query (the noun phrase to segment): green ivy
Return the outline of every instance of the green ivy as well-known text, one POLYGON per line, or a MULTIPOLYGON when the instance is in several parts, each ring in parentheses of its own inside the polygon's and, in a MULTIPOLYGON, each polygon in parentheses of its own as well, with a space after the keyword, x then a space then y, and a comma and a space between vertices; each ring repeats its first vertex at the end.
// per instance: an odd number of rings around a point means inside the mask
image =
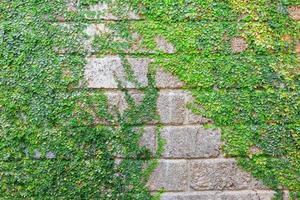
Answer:
MULTIPOLYGON (((299 86, 299 61, 294 49, 300 38, 299 23, 288 16, 288 7, 299 5, 298 0, 257 0, 253 1, 219 0, 193 0, 189 1, 155 0, 89 0, 75 1, 78 10, 67 11, 65 1, 61 0, 51 2, 43 0, 5 0, 0 2, 0 66, 0 110, 1 134, 0 141, 0 166, 1 198, 6 199, 32 198, 37 199, 147 199, 153 198, 146 186, 147 179, 157 164, 156 159, 162 151, 163 141, 159 141, 159 149, 155 155, 151 154, 148 149, 138 146, 144 124, 157 118, 155 111, 157 92, 153 76, 157 66, 165 68, 185 82, 202 109, 193 108, 195 112, 213 119, 216 125, 222 129, 222 136, 225 143, 223 149, 226 155, 236 157, 241 167, 250 172, 272 189, 278 191, 276 198, 281 198, 280 187, 288 188, 292 200, 300 197, 299 170, 300 163, 299 86), (141 104, 136 104, 127 90, 120 85, 129 106, 124 113, 110 111, 106 97, 101 91, 88 90, 78 86, 83 77, 83 69, 88 52, 82 47, 82 42, 86 37, 82 32, 90 22, 106 24, 113 31, 94 38, 93 45, 96 55, 120 54, 129 80, 138 84, 126 59, 128 53, 138 57, 148 57, 155 60, 149 74, 149 87, 138 89, 146 95, 141 104), (90 11, 89 6, 96 3, 108 3, 110 11, 121 19, 102 22, 101 13, 90 11), (168 42, 172 43, 176 50, 175 54, 168 54, 158 47, 155 40, 156 36, 161 36, 168 42), (239 53, 232 51, 232 42, 233 38, 241 38, 247 42, 247 49, 239 53), (140 14, 141 20, 129 21, 127 14, 132 10, 140 14), (131 47, 138 44, 139 48, 148 50, 131 52, 131 47), (117 164, 115 157, 120 154, 126 158, 117 164), (143 38, 137 43, 136 38, 131 35, 135 32, 143 38), (136 131, 136 125, 141 126, 140 130, 136 131), (123 40, 114 40, 117 36, 123 40)), ((156 134, 159 139, 159 126, 156 134)))
POLYGON ((175 1, 137 0, 135 1, 106 1, 120 20, 104 23, 113 31, 94 38, 94 50, 100 54, 104 53, 121 54, 137 54, 141 57, 149 57, 155 60, 155 64, 168 70, 185 82, 202 109, 194 109, 195 112, 214 120, 215 124, 222 129, 222 137, 225 142, 223 150, 226 155, 237 158, 241 166, 278 193, 275 198, 282 198, 282 192, 280 188, 284 187, 290 191, 290 199, 299 199, 300 156, 299 147, 300 117, 299 106, 300 102, 299 85, 299 59, 294 50, 300 38, 300 24, 289 16, 288 6, 299 6, 299 1, 291 0, 263 0, 247 1, 225 0, 215 1, 209 0, 175 1), (158 36, 163 38, 168 42, 174 45, 176 52, 170 54, 159 48, 156 42, 158 36), (233 50, 232 43, 235 38, 245 41, 246 45, 244 50, 237 52, 233 50), (127 14, 130 9, 134 10, 143 18, 139 20, 129 21, 127 14), (137 33, 141 38, 133 37, 133 33, 137 33), (133 46, 136 50, 132 53, 133 46))
MULTIPOLYGON (((159 128, 156 136, 160 144, 156 154, 151 153, 149 149, 140 146, 140 139, 143 133, 143 126, 148 123, 159 119, 156 114, 156 101, 158 94, 154 80, 155 68, 151 69, 148 75, 149 85, 139 91, 144 94, 143 101, 139 104, 134 102, 128 91, 120 85, 121 89, 125 95, 128 107, 122 113, 116 108, 110 108, 107 98, 101 90, 89 90, 82 81, 85 58, 88 54, 81 43, 86 37, 83 31, 87 25, 83 23, 85 15, 68 11, 64 0, 51 1, 41 0, 5 0, 0 2, 0 31, 1 35, 0 46, 0 111, 0 199, 151 199, 152 195, 146 185, 152 171, 157 165, 157 159, 162 151, 162 141, 159 136, 159 128), (121 154, 122 160, 116 160, 121 154)), ((123 56, 123 61, 129 74, 131 67, 123 56)), ((82 9, 87 5, 82 4, 82 9)), ((130 79, 136 80, 131 75, 130 79)))

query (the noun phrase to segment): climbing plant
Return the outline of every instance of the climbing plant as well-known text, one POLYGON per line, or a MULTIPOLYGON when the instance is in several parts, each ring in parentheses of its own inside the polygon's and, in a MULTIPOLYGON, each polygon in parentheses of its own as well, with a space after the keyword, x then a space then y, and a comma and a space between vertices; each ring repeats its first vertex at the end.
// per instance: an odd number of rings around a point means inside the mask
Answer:
MULTIPOLYGON (((83 76, 83 69, 87 52, 83 45, 85 24, 81 23, 84 15, 68 12, 66 1, 26 0, 5 0, 0 2, 0 105, 0 199, 148 199, 152 198, 146 183, 152 171, 157 164, 156 159, 160 154, 162 145, 161 141, 156 153, 151 153, 149 149, 140 145, 140 139, 143 133, 143 126, 151 121, 160 119, 156 116, 156 106, 157 92, 153 76, 155 68, 149 70, 148 78, 149 86, 139 89, 144 95, 142 102, 136 104, 128 91, 120 84, 120 88, 123 92, 128 107, 122 112, 115 107, 108 106, 107 98, 102 91, 86 89, 83 76), (68 19, 72 19, 74 23, 67 23, 68 19)), ((127 71, 131 70, 127 62, 127 71)), ((125 63, 127 58, 121 59, 125 63)))
MULTIPOLYGON (((299 1, 279 0, 273 1, 269 0, 243 1, 228 0, 224 1, 199 0, 185 1, 171 1, 137 0, 135 1, 104 1, 111 4, 110 11, 123 20, 106 23, 111 31, 98 36, 94 38, 94 47, 96 52, 136 54, 142 57, 149 57, 155 60, 155 64, 168 70, 185 82, 201 108, 192 108, 195 112, 214 120, 216 126, 222 128, 222 136, 225 143, 223 150, 226 155, 236 157, 241 167, 250 172, 272 189, 278 192, 275 197, 280 199, 282 195, 281 188, 284 187, 290 191, 290 198, 295 199, 299 198, 300 185, 299 120, 299 59, 295 50, 299 44, 299 22, 289 11, 300 5, 299 1), (127 21, 130 8, 139 14, 140 19, 127 21), (168 43, 174 46, 175 51, 170 51, 160 46, 166 47, 168 43)), ((100 19, 95 15, 94 20, 100 19)))
POLYGON ((153 59, 153 68, 159 66, 165 68, 184 81, 201 107, 192 107, 193 111, 214 120, 215 125, 221 128, 224 142, 223 150, 226 155, 236 157, 241 167, 250 172, 272 189, 278 192, 276 198, 281 199, 281 187, 288 189, 293 200, 299 198, 300 185, 299 180, 300 171, 299 134, 299 59, 294 49, 299 41, 299 22, 289 15, 289 8, 300 5, 298 0, 257 0, 253 1, 219 0, 162 1, 154 0, 92 0, 70 1, 73 7, 67 8, 65 1, 25 0, 5 0, 0 2, 0 66, 0 111, 1 130, 0 135, 0 184, 1 190, 0 197, 5 199, 22 198, 51 199, 64 198, 85 199, 148 199, 152 198, 146 186, 147 178, 156 163, 151 161, 151 157, 158 157, 160 150, 154 156, 145 148, 138 146, 142 130, 138 131, 132 125, 143 125, 156 118, 155 111, 157 93, 153 77, 154 72, 150 70, 148 87, 139 89, 145 94, 144 101, 140 104, 135 104, 128 92, 120 84, 129 105, 124 113, 108 108, 106 96, 101 92, 86 89, 79 83, 83 78, 83 68, 88 51, 81 45, 86 38, 83 31, 88 23, 103 23, 111 30, 93 38, 93 52, 98 56, 105 54, 120 54, 129 79, 139 86, 132 74, 125 55, 132 54, 136 57, 148 57, 153 59), (96 4, 110 5, 103 13, 89 9, 96 4), (101 17, 107 11, 118 17, 105 23, 101 17), (170 51, 160 47, 159 42, 174 45, 174 50, 170 51), (133 21, 128 20, 128 15, 132 10, 141 17, 133 21), (117 164, 115 158, 117 154, 122 154, 126 159, 117 164), (148 170, 143 170, 145 165, 150 163, 148 170))

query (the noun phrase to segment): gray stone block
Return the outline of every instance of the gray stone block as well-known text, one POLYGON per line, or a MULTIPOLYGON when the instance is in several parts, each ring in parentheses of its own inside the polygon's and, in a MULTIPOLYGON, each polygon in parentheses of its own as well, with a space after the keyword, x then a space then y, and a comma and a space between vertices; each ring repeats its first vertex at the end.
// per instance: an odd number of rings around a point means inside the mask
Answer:
POLYGON ((272 200, 273 195, 274 197, 274 192, 272 191, 259 191, 250 190, 246 191, 228 191, 218 194, 216 200, 272 200))
MULTIPOLYGON (((126 76, 125 70, 122 64, 120 57, 116 56, 107 56, 100 58, 88 58, 87 63, 84 74, 85 80, 88 88, 118 88, 118 80, 124 87, 131 88, 136 88, 136 85, 128 80, 126 76)), ((147 75, 148 71, 148 66, 150 62, 150 59, 136 58, 128 58, 128 61, 137 80, 142 86, 146 86, 148 83, 147 75)))
POLYGON ((177 91, 173 91, 171 92, 161 92, 159 95, 157 103, 158 108, 158 112, 161 118, 161 122, 165 124, 183 124, 183 123, 185 119, 185 112, 186 108, 185 103, 185 95, 182 91, 178 92, 177 91))
POLYGON ((176 51, 175 47, 163 37, 159 36, 157 36, 156 38, 155 36, 155 41, 157 45, 157 48, 164 52, 165 53, 175 53, 176 51))
POLYGON ((221 142, 220 141, 220 131, 211 129, 204 129, 198 126, 175 126, 173 127, 164 127, 161 131, 161 136, 165 139, 166 143, 164 147, 165 148, 164 152, 162 156, 166 158, 200 158, 217 157, 219 154, 219 150, 221 142))
MULTIPOLYGON (((208 119, 200 115, 195 114, 190 108, 187 108, 186 111, 186 116, 184 124, 201 124, 210 123, 213 121, 210 119, 208 119)), ((191 94, 190 92, 185 92, 185 95, 186 107, 188 107, 188 105, 194 105, 191 107, 194 107, 200 110, 202 109, 199 104, 195 104, 194 99, 191 94)))
POLYGON ((158 69, 156 73, 156 83, 158 88, 182 88, 184 85, 184 83, 182 82, 175 76, 165 70, 161 69, 163 68, 158 68, 158 69))
POLYGON ((188 170, 188 166, 187 161, 181 160, 163 160, 165 161, 160 161, 158 168, 156 168, 151 177, 148 183, 148 185, 151 191, 156 191, 161 189, 162 188, 166 191, 182 191, 186 189, 187 188, 188 170))
POLYGON ((250 174, 243 171, 238 167, 234 159, 211 159, 209 160, 205 160, 193 161, 190 163, 191 177, 191 181, 190 185, 191 189, 199 191, 204 190, 234 190, 251 189, 255 189, 259 182, 255 180, 250 174))
POLYGON ((217 192, 211 191, 207 192, 196 192, 198 193, 193 192, 171 193, 163 193, 161 197, 161 200, 215 200, 217 195, 217 192))
POLYGON ((213 191, 193 192, 185 192, 173 193, 171 192, 167 193, 163 193, 161 197, 161 200, 271 200, 274 195, 274 191, 257 191, 247 190, 245 191, 227 191, 223 192, 217 191, 213 191))
MULTIPOLYGON (((156 151, 156 136, 155 127, 153 126, 146 126, 148 127, 144 127, 143 137, 142 135, 140 143, 141 146, 146 146, 144 147, 148 148, 154 155, 156 151)), ((140 129, 141 131, 141 128, 140 129)))
POLYGON ((183 90, 169 90, 171 91, 165 90, 167 91, 161 91, 158 98, 157 105, 158 109, 158 113, 161 117, 161 122, 164 124, 202 124, 211 121, 201 116, 195 115, 192 111, 187 108, 187 104, 190 100, 189 98, 190 94, 187 92, 183 90))

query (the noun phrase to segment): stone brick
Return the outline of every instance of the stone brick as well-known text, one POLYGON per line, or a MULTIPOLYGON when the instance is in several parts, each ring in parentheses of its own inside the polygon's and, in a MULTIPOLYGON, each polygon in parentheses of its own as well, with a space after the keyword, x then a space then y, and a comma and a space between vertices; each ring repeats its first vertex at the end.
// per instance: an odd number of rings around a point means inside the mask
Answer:
POLYGON ((231 47, 233 52, 238 53, 245 51, 248 47, 248 45, 245 39, 240 37, 235 37, 237 38, 233 38, 231 42, 231 47))
POLYGON ((288 8, 288 12, 291 19, 292 18, 294 20, 298 20, 296 21, 300 20, 300 6, 291 6, 288 8))
POLYGON ((165 53, 175 53, 175 51, 176 51, 174 46, 169 42, 166 41, 165 38, 161 37, 162 36, 157 36, 156 38, 155 36, 155 41, 157 45, 158 49, 159 49, 165 53))
MULTIPOLYGON (((186 116, 184 124, 201 124, 210 123, 213 121, 210 119, 204 118, 203 116, 195 114, 190 108, 187 108, 186 111, 186 116)), ((201 110, 202 109, 198 103, 197 105, 194 101, 194 98, 192 96, 190 92, 186 92, 185 96, 186 106, 191 105, 192 105, 193 108, 197 108, 197 110, 201 110)))
MULTIPOLYGON (((87 25, 84 31, 85 35, 86 33, 87 38, 83 39, 84 43, 84 48, 89 52, 95 52, 95 48, 94 50, 92 43, 93 45, 93 40, 96 36, 100 36, 100 37, 107 33, 111 34, 114 32, 104 23, 100 23, 96 24, 91 24, 87 25)), ((114 38, 117 39, 119 38, 114 38)))
POLYGON ((248 190, 244 191, 228 191, 224 192, 216 191, 193 192, 166 193, 162 193, 161 200, 271 200, 274 194, 274 192, 270 191, 257 191, 248 190))
POLYGON ((217 192, 211 191, 207 192, 196 192, 198 193, 192 192, 168 193, 163 193, 161 196, 161 200, 216 200, 216 198, 217 192))
POLYGON ((161 136, 165 139, 166 143, 164 147, 164 152, 162 156, 166 158, 195 158, 216 157, 219 155, 220 141, 220 131, 211 129, 204 129, 199 126, 183 126, 181 127, 176 126, 172 127, 165 127, 161 129, 161 136))
POLYGON ((183 90, 172 90, 170 91, 161 91, 158 98, 157 104, 158 110, 158 114, 159 114, 161 118, 161 122, 165 124, 195 124, 206 123, 211 121, 207 119, 202 117, 203 116, 198 116, 193 113, 187 108, 187 104, 190 100, 190 94, 187 92, 183 90))
POLYGON ((194 190, 235 190, 250 189, 254 189, 259 186, 260 186, 259 182, 254 179, 249 173, 244 172, 238 167, 233 159, 209 159, 211 160, 206 160, 192 161, 190 166, 191 174, 191 180, 190 187, 194 190))
POLYGON ((107 92, 103 93, 107 96, 108 103, 108 107, 109 111, 111 114, 115 114, 116 112, 117 111, 121 113, 123 113, 126 108, 127 108, 127 104, 125 98, 124 99, 124 94, 121 92, 116 92, 110 91, 112 92, 107 92))
MULTIPOLYGON (((108 108, 110 112, 110 113, 114 114, 116 112, 116 108, 118 112, 123 113, 128 106, 128 105, 125 98, 125 94, 123 92, 119 91, 107 91, 103 93, 107 96, 108 102, 108 108)), ((144 95, 142 92, 136 91, 129 91, 129 95, 134 99, 137 104, 139 104, 142 102, 144 95)))
MULTIPOLYGON (((88 58, 87 63, 84 74, 85 80, 87 84, 87 87, 92 88, 118 88, 118 80, 124 87, 131 88, 136 88, 135 84, 129 81, 128 80, 125 74, 125 70, 122 64, 120 57, 116 56, 106 56, 101 58, 88 58)), ((148 67, 150 61, 149 59, 137 58, 128 58, 128 61, 133 71, 136 78, 141 85, 141 86, 145 86, 149 83, 147 79, 148 67)))
POLYGON ((186 189, 187 187, 188 170, 188 166, 187 161, 181 160, 163 160, 165 161, 160 161, 159 165, 155 170, 152 175, 148 183, 148 185, 151 191, 155 191, 159 190, 163 188, 167 191, 182 191, 186 189))
POLYGON ((147 148, 154 154, 155 154, 156 150, 156 136, 155 127, 153 126, 148 126, 146 127, 145 127, 143 131, 144 131, 143 135, 140 142, 141 145, 146 147, 147 148))
MULTIPOLYGON (((154 155, 156 152, 156 144, 157 144, 156 140, 156 136, 155 127, 153 126, 148 126, 146 127, 134 127, 133 130, 138 134, 142 134, 141 136, 139 145, 142 147, 145 147, 150 150, 150 152, 154 155)), ((116 159, 123 159, 124 157, 125 156, 121 153, 117 153, 115 156, 118 158, 116 159)))
POLYGON ((249 190, 251 191, 228 191, 218 194, 216 200, 272 200, 274 193, 273 191, 253 191, 249 190))
POLYGON ((158 88, 182 88, 184 85, 184 83, 180 81, 177 77, 171 74, 171 73, 166 71, 161 68, 159 68, 156 73, 156 83, 158 88))
POLYGON ((159 114, 161 118, 161 122, 165 124, 183 124, 183 123, 185 119, 185 112, 186 108, 185 103, 185 94, 181 91, 173 91, 171 92, 162 92, 160 93, 157 101, 158 111, 159 114))

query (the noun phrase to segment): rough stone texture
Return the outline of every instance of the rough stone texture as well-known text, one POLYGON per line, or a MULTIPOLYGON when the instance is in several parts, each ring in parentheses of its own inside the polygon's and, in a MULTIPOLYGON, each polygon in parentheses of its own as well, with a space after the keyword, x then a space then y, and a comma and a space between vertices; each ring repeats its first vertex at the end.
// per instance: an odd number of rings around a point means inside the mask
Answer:
POLYGON ((236 37, 237 38, 233 38, 231 42, 231 47, 233 52, 238 53, 245 51, 248 47, 248 45, 245 39, 244 38, 236 37))
POLYGON ((300 6, 290 6, 288 9, 289 15, 293 20, 298 20, 296 21, 300 20, 300 6))
POLYGON ((160 67, 157 71, 156 76, 156 83, 158 88, 172 88, 174 89, 178 88, 182 88, 184 85, 184 83, 180 81, 177 77, 173 76, 171 73, 166 71, 161 68, 160 67))
POLYGON ((201 124, 209 122, 209 120, 200 116, 191 113, 191 112, 187 107, 187 103, 189 102, 190 98, 190 94, 187 92, 183 90, 174 90, 172 91, 161 91, 157 101, 158 113, 159 114, 161 118, 161 122, 165 124, 191 124, 196 123, 201 124))
POLYGON ((258 191, 247 190, 243 191, 227 191, 223 192, 215 191, 195 192, 191 192, 173 193, 166 193, 162 194, 161 200, 271 200, 274 194, 274 192, 266 190, 264 191, 258 191))
POLYGON ((190 187, 194 190, 199 190, 197 191, 206 190, 233 190, 252 189, 256 189, 261 186, 261 183, 257 181, 249 174, 245 172, 238 168, 238 167, 233 159, 213 159, 209 160, 203 160, 195 161, 191 162, 190 171, 191 169, 191 178, 192 176, 190 187))
POLYGON ((147 148, 154 154, 156 151, 157 145, 156 138, 155 127, 153 126, 147 126, 149 127, 145 127, 143 131, 144 131, 143 135, 140 142, 141 145, 146 147, 147 148))
POLYGON ((165 53, 175 53, 175 51, 176 51, 174 46, 170 43, 166 41, 163 37, 159 36, 158 35, 155 39, 155 41, 157 45, 158 49, 159 49, 165 53))
POLYGON ((164 189, 167 191, 182 191, 186 189, 187 188, 188 180, 188 165, 187 161, 181 160, 176 160, 168 161, 170 160, 166 160, 164 161, 160 161, 158 168, 154 171, 150 180, 148 184, 150 189, 153 191, 158 191, 156 190, 164 189))
POLYGON ((220 141, 220 131, 211 129, 204 129, 199 126, 186 126, 180 127, 174 126, 176 127, 166 127, 161 130, 161 135, 163 139, 165 139, 166 143, 164 147, 164 152, 162 156, 166 158, 201 158, 216 157, 219 155, 220 141))
MULTIPOLYGON (((87 83, 87 87, 92 88, 118 88, 118 80, 124 86, 128 88, 135 88, 134 83, 130 82, 126 76, 125 70, 122 64, 122 59, 118 56, 107 56, 100 58, 88 58, 84 76, 87 83)), ((147 76, 148 70, 148 66, 150 62, 150 59, 136 58, 126 58, 131 66, 135 76, 138 81, 142 86, 146 86, 148 83, 147 76)))

